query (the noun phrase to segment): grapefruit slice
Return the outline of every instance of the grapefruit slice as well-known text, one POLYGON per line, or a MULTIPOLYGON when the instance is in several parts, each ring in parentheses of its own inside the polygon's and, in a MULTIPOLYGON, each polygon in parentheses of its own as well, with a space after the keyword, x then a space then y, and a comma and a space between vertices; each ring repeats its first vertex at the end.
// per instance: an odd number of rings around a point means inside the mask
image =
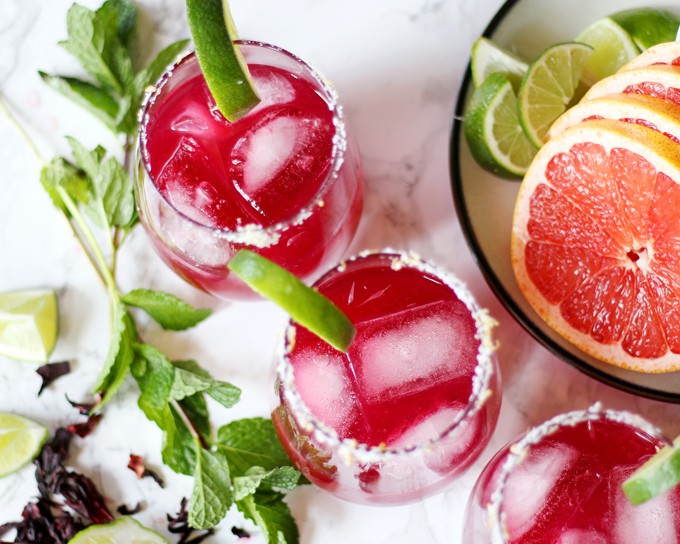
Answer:
POLYGON ((512 266, 518 285, 530 304, 549 326, 583 351, 607 363, 641 372, 665 372, 680 369, 680 144, 647 127, 613 120, 592 120, 566 130, 539 150, 522 183, 514 213, 511 247, 512 266))
POLYGON ((680 42, 673 41, 659 44, 652 47, 646 50, 620 68, 621 71, 635 69, 655 65, 667 65, 680 66, 680 42))
POLYGON ((566 112, 551 126, 549 133, 549 138, 554 138, 560 133, 584 120, 599 119, 612 119, 635 123, 649 127, 658 131, 680 144, 680 105, 645 95, 631 94, 616 94, 608 96, 583 101, 566 112))
POLYGON ((629 94, 642 94, 668 100, 680 104, 680 66, 664 65, 656 65, 630 70, 620 71, 601 80, 591 87, 582 99, 587 100, 618 93, 629 94))

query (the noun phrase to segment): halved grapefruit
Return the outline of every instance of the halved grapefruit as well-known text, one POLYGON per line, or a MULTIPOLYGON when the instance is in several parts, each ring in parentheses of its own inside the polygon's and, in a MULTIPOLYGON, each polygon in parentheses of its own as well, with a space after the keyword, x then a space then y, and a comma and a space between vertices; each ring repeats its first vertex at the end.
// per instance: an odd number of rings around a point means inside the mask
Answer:
POLYGON ((673 41, 659 44, 652 47, 646 50, 631 60, 620 68, 621 71, 635 69, 653 65, 667 65, 680 66, 680 42, 673 41))
POLYGON ((613 120, 592 120, 569 128, 545 145, 538 153, 522 182, 514 214, 511 247, 512 266, 520 289, 536 312, 556 331, 585 352, 601 360, 621 367, 644 372, 665 372, 680 369, 680 144, 647 127, 613 120))
POLYGON ((552 139, 565 130, 585 120, 598 119, 612 119, 640 124, 656 130, 677 142, 680 143, 680 105, 645 95, 621 93, 582 101, 559 117, 549 130, 548 136, 552 139))
POLYGON ((599 81, 590 88, 582 99, 587 100, 618 93, 631 94, 641 94, 663 99, 680 104, 680 66, 664 65, 655 65, 631 70, 620 71, 599 81))

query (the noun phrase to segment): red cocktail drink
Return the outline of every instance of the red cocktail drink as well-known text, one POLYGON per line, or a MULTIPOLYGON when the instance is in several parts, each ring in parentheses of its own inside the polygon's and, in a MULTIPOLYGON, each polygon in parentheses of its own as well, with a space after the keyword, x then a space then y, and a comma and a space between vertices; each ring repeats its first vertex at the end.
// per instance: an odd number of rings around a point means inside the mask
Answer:
POLYGON ((276 47, 255 42, 242 42, 241 46, 262 102, 243 118, 230 124, 219 112, 205 82, 195 55, 188 55, 168 70, 145 102, 140 132, 137 195, 141 219, 162 259, 181 277, 203 290, 225 298, 250 298, 252 292, 227 271, 226 265, 237 250, 246 247, 264 255, 299 276, 308 277, 336 262, 349 244, 358 224, 362 202, 362 180, 359 157, 353 138, 349 137, 334 90, 300 59, 276 47))
POLYGON ((496 422, 500 401, 497 364, 491 334, 493 320, 477 306, 468 290, 458 280, 409 254, 366 254, 348 261, 325 275, 314 285, 345 312, 358 330, 347 354, 340 353, 300 326, 288 325, 283 356, 277 367, 277 404, 273 417, 281 441, 296 465, 311 481, 342 498, 359 503, 395 504, 414 501, 440 490, 473 461, 488 442, 496 422))
POLYGON ((464 542, 471 544, 593 544, 676 543, 680 529, 680 489, 673 490, 639 506, 633 506, 624 495, 621 485, 633 472, 660 449, 670 443, 651 425, 637 416, 625 412, 603 411, 597 408, 560 415, 523 435, 517 442, 502 449, 485 468, 476 484, 467 507, 464 542))

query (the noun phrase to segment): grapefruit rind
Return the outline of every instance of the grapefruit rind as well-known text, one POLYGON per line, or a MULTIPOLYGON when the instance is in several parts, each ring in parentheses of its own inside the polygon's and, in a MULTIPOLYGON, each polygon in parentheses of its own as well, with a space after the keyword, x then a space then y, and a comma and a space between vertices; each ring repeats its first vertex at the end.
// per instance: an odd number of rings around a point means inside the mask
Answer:
MULTIPOLYGON (((531 306, 550 327, 584 352, 604 362, 627 369, 649 373, 667 372, 680 369, 680 355, 667 351, 663 356, 652 359, 635 357, 626 352, 619 344, 600 344, 589 335, 576 330, 562 317, 559 306, 551 303, 540 293, 530 276, 525 263, 525 248, 531 239, 527 228, 530 215, 530 204, 532 196, 540 184, 552 185, 546 178, 546 170, 551 159, 557 154, 567 152, 576 144, 592 142, 603 146, 608 154, 615 148, 622 148, 641 155, 650 162, 657 172, 662 172, 677 183, 680 179, 680 144, 647 127, 613 120, 594 120, 579 124, 562 132, 558 137, 546 143, 537 154, 521 184, 514 213, 511 243, 511 259, 513 271, 519 288, 531 306)), ((622 248, 622 259, 627 252, 622 248)))
POLYGON ((582 101, 563 114, 552 126, 549 132, 549 138, 553 139, 563 131, 583 121, 598 118, 617 120, 630 119, 641 124, 647 123, 650 128, 654 128, 670 137, 680 139, 680 106, 672 102, 658 99, 647 95, 629 94, 616 94, 582 101))
POLYGON ((622 70, 597 82, 587 91, 582 100, 588 100, 613 94, 626 92, 632 94, 626 90, 633 86, 647 84, 652 84, 656 87, 663 87, 664 91, 671 89, 680 89, 680 66, 662 65, 654 65, 628 70, 622 70))
POLYGON ((680 65, 680 42, 673 41, 659 44, 652 47, 646 50, 636 57, 631 60, 620 68, 620 71, 626 71, 654 65, 680 65))

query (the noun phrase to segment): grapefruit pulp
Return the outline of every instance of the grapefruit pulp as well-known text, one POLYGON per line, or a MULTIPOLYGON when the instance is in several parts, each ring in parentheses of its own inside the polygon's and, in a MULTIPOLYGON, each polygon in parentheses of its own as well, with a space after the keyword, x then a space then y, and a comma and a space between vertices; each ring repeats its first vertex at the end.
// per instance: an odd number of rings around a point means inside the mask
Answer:
POLYGON ((645 126, 611 120, 591 120, 567 129, 540 149, 522 182, 514 214, 511 247, 512 266, 520 289, 536 312, 556 331, 585 352, 603 361, 636 371, 663 372, 680 369, 680 144, 645 126))

